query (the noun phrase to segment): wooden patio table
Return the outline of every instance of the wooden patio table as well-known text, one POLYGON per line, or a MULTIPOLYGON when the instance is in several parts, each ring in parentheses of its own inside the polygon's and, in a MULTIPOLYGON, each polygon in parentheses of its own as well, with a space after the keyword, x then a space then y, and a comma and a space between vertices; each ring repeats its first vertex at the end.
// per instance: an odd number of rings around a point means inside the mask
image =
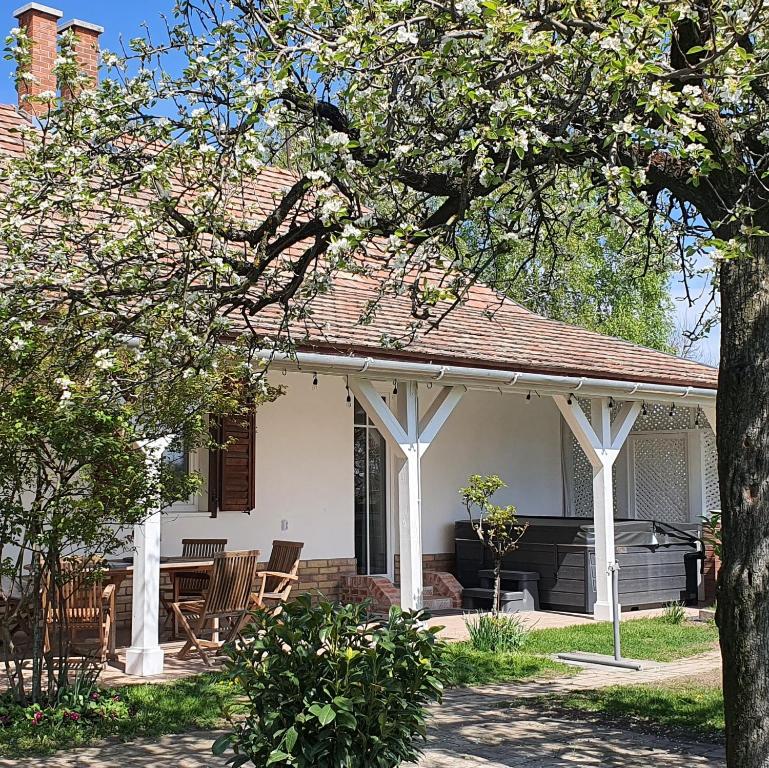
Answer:
MULTIPOLYGON (((196 573, 210 573, 213 567, 213 559, 181 557, 161 557, 159 566, 161 573, 187 572, 196 573)), ((128 558, 121 560, 111 560, 107 561, 108 568, 104 578, 108 581, 115 584, 115 591, 118 591, 122 583, 133 571, 133 560, 128 558)), ((115 632, 116 622, 113 621, 110 635, 110 645, 109 649, 114 658, 116 654, 115 632)))

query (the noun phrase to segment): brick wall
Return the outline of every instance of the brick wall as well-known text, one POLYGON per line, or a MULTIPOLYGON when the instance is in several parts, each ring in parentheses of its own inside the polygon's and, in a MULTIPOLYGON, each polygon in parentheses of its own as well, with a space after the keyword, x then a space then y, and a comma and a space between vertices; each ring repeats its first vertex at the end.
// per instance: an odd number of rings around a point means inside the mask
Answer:
POLYGON ((341 602, 346 604, 351 603, 360 603, 370 598, 374 610, 386 614, 392 606, 400 604, 400 592, 386 576, 349 575, 341 579, 341 602))
POLYGON ((300 579, 298 593, 313 592, 319 592, 327 599, 334 601, 340 600, 342 577, 354 575, 357 573, 357 562, 355 558, 344 558, 340 559, 321 559, 301 561, 299 572, 300 579))
MULTIPOLYGON (((435 571, 449 573, 455 575, 455 556, 453 552, 447 553, 423 554, 423 571, 435 571)), ((400 555, 394 554, 394 569, 395 583, 400 583, 400 555)))
MULTIPOLYGON (((341 596, 340 584, 344 576, 356 575, 357 566, 355 558, 343 558, 339 559, 318 559, 301 561, 299 572, 300 581, 294 594, 308 593, 319 594, 332 601, 338 601, 341 596)), ((132 580, 129 576, 123 581, 116 595, 116 623, 120 626, 130 625, 132 604, 132 580)), ((161 591, 170 591, 171 586, 170 578, 167 573, 161 573, 161 591)), ((165 613, 161 608, 161 627, 165 619, 165 613)), ((261 569, 266 567, 266 562, 260 564, 261 569)))
POLYGON ((463 588, 454 576, 450 572, 425 570, 423 577, 423 582, 425 587, 429 586, 433 588, 433 593, 435 597, 443 597, 451 599, 451 608, 458 609, 462 607, 463 588))

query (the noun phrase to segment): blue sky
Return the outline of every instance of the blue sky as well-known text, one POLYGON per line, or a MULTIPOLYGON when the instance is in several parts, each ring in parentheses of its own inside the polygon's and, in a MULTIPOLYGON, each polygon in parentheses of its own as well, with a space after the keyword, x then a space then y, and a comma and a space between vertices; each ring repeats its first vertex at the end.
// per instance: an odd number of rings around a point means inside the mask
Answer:
MULTIPOLYGON (((120 49, 121 37, 126 40, 143 33, 142 25, 146 23, 151 31, 162 27, 161 14, 170 14, 174 0, 61 0, 47 0, 46 4, 59 9, 64 13, 63 21, 76 18, 103 26, 105 31, 101 39, 102 47, 116 51, 120 49)), ((692 326, 699 314, 698 307, 690 309, 686 302, 682 301, 683 289, 678 278, 673 278, 670 290, 675 302, 678 332, 692 326)), ((13 63, 2 60, 0 64, 0 103, 14 103, 16 98, 12 77, 13 63)), ((698 346, 696 354, 702 361, 715 364, 718 360, 719 328, 711 332, 711 337, 702 341, 698 346)), ((0 17, 0 29, 11 29, 15 24, 11 11, 24 4, 26 0, 13 0, 9 3, 3 3, 5 18, 0 17)), ((698 290, 702 290, 702 285, 697 285, 698 290)))
MULTIPOLYGON (((142 34, 142 23, 147 22, 151 29, 159 29, 162 23, 160 19, 162 13, 170 14, 174 0, 37 0, 43 4, 63 11, 62 22, 74 18, 97 24, 106 29, 100 41, 104 48, 118 51, 121 37, 128 39, 142 34)), ((12 76, 13 64, 3 60, 0 64, 0 103, 12 103, 16 98, 12 76)), ((0 5, 2 12, 0 19, 0 28, 4 33, 17 24, 12 14, 15 9, 26 4, 26 0, 4 0, 0 5)))

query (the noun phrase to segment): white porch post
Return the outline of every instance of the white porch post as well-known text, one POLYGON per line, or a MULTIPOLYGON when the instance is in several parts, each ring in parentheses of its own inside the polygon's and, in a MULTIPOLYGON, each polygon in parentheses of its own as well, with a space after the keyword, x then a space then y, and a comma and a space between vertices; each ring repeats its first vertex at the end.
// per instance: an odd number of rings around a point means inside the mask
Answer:
POLYGON ((583 449, 593 468, 593 501, 595 540, 596 584, 596 602, 594 606, 594 617, 598 620, 611 620, 613 615, 613 607, 611 597, 611 568, 616 564, 614 540, 614 522, 612 468, 621 449, 641 409, 641 403, 624 403, 612 425, 608 398, 591 399, 591 420, 588 420, 574 397, 570 404, 565 396, 557 395, 552 398, 583 449))
MULTIPOLYGON (((162 674, 164 653, 159 644, 159 619, 161 509, 150 510, 144 521, 134 527, 134 554, 132 580, 132 644, 126 651, 126 661, 125 670, 127 674, 146 677, 162 674)), ((141 444, 147 464, 147 473, 156 474, 164 451, 172 441, 173 437, 165 437, 141 444)))
POLYGON ((351 379, 348 386, 391 447, 395 449, 402 462, 398 474, 398 504, 401 607, 405 610, 416 610, 422 607, 423 598, 421 514, 421 459, 460 400, 465 391, 465 387, 446 387, 436 397, 424 418, 420 422, 418 382, 399 382, 399 408, 401 419, 397 419, 369 380, 363 379, 351 379))
POLYGON ((416 610, 423 606, 423 585, 421 515, 421 461, 418 424, 418 386, 416 382, 403 382, 401 388, 404 396, 399 401, 399 406, 402 413, 402 423, 405 427, 407 442, 401 446, 405 457, 398 473, 398 503, 401 607, 405 610, 416 610))

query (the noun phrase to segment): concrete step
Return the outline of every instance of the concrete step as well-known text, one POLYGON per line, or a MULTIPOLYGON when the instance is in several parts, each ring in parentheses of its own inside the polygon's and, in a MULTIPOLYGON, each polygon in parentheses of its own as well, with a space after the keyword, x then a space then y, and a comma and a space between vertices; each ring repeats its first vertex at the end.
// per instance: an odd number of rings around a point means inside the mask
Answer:
MULTIPOLYGON (((427 599, 433 597, 434 593, 434 586, 423 586, 423 597, 427 599)), ((400 583, 393 584, 400 593, 400 583)))
POLYGON ((424 599, 424 608, 428 610, 444 610, 453 608, 451 598, 445 597, 433 597, 424 599))
MULTIPOLYGON (((433 586, 423 586, 423 606, 425 609, 430 611, 451 609, 453 607, 451 598, 436 596, 435 595, 433 586)), ((393 585, 400 591, 400 584, 393 585)))

